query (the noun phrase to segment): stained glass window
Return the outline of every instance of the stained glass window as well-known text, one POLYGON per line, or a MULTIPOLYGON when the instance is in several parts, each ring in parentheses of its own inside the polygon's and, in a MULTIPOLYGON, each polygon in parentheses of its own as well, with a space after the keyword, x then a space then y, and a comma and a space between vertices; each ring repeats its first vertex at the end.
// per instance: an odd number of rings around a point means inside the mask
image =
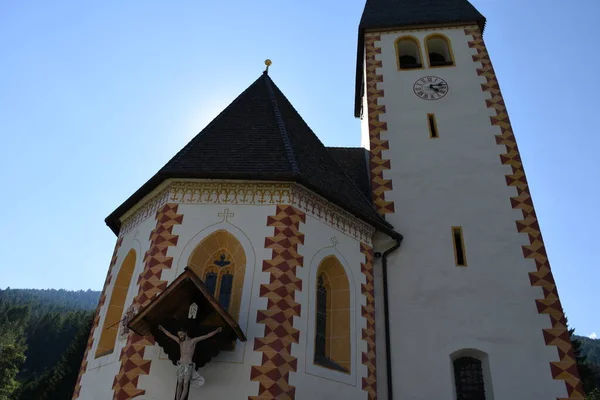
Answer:
POLYGON ((324 284, 323 276, 319 276, 317 284, 317 297, 316 306, 317 310, 316 321, 315 356, 315 361, 318 362, 323 361, 326 357, 326 339, 327 317, 327 290, 324 284))
POLYGON ((209 291, 212 295, 215 295, 216 286, 217 282, 217 274, 214 272, 210 272, 206 274, 205 283, 209 291))
POLYGON ((233 282, 233 275, 230 273, 226 273, 221 276, 221 279, 219 295, 219 302, 224 309, 228 311, 231 299, 232 288, 233 282))

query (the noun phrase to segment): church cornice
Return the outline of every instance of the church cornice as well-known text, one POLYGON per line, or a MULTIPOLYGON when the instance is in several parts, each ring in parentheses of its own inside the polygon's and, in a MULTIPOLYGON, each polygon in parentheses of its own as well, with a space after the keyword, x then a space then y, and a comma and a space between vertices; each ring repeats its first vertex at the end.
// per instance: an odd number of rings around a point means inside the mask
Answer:
POLYGON ((327 224, 335 229, 364 243, 371 245, 375 228, 299 184, 288 182, 265 182, 194 180, 179 180, 171 179, 166 181, 121 217, 121 228, 119 232, 119 237, 123 237, 147 219, 155 215, 158 209, 166 203, 187 204, 213 204, 262 206, 269 205, 292 205, 306 213, 307 215, 327 224))

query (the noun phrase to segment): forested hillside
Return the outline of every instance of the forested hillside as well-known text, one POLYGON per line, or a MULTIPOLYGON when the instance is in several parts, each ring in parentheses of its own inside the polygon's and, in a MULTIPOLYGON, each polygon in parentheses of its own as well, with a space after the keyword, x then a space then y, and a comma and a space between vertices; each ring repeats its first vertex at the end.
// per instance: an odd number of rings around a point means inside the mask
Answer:
POLYGON ((57 400, 70 398, 86 343, 94 311, 101 293, 93 291, 39 290, 25 289, 0 290, 0 400, 57 400))
POLYGON ((89 290, 71 291, 66 290, 46 289, 41 290, 35 289, 12 289, 8 288, 5 290, 0 289, 0 300, 8 304, 23 304, 30 305, 34 314, 45 313, 49 311, 58 312, 80 310, 90 310, 96 308, 101 292, 89 290))
POLYGON ((593 364, 600 365, 600 339, 591 339, 586 337, 576 336, 577 340, 581 341, 582 345, 581 346, 582 352, 586 357, 587 361, 593 364))

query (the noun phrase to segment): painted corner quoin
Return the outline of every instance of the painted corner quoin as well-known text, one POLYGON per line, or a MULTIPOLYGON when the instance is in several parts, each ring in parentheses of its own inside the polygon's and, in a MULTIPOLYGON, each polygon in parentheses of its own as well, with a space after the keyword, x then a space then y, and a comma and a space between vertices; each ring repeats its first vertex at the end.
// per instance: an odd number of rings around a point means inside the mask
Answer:
MULTIPOLYGON (((167 285, 167 281, 161 280, 162 270, 171 268, 173 259, 167 256, 169 247, 177 245, 178 235, 173 234, 173 227, 182 223, 183 215, 177 214, 178 204, 167 203, 156 212, 156 226, 150 234, 150 249, 146 252, 144 261, 145 265, 144 269, 138 278, 139 291, 133 303, 138 309, 144 306, 155 296, 164 290, 167 285)), ((113 382, 114 400, 126 400, 144 394, 145 390, 138 388, 138 380, 140 375, 148 375, 150 371, 151 360, 144 359, 145 346, 151 346, 155 344, 153 336, 144 337, 130 331, 125 347, 121 350, 120 361, 120 369, 113 382)))
POLYGON ((263 262, 262 271, 270 274, 269 283, 260 286, 260 296, 268 299, 266 310, 257 310, 257 323, 265 324, 264 337, 256 338, 254 344, 254 351, 262 352, 262 363, 251 367, 251 380, 259 383, 258 396, 249 396, 249 400, 285 399, 295 399, 295 387, 289 384, 289 374, 297 371, 297 358, 292 355, 292 343, 299 343, 299 330, 294 327, 294 317, 301 316, 301 305, 295 300, 295 291, 302 291, 302 280, 296 276, 296 269, 303 266, 303 258, 298 252, 298 245, 304 244, 304 234, 300 232, 300 222, 305 223, 306 219, 305 213, 290 205, 277 205, 276 214, 267 218, 267 227, 274 227, 274 236, 265 238, 265 249, 272 249, 272 258, 263 262))
POLYGON ((506 176, 507 185, 516 188, 518 195, 510 198, 513 209, 521 209, 524 219, 516 221, 518 232, 528 234, 530 244, 523 246, 524 257, 535 261, 537 269, 529 274, 531 286, 543 288, 544 297, 536 300, 538 312, 549 316, 552 327, 543 331, 544 338, 547 345, 557 346, 559 361, 551 362, 550 367, 553 379, 564 380, 568 394, 568 398, 559 400, 581 400, 585 398, 576 363, 565 318, 549 263, 525 174, 516 142, 507 111, 491 61, 483 40, 481 32, 477 27, 465 29, 465 34, 472 36, 469 46, 477 51, 473 58, 474 62, 480 62, 482 67, 477 69, 478 75, 485 77, 486 82, 482 84, 482 90, 490 93, 491 97, 486 102, 488 108, 496 110, 496 115, 490 117, 492 125, 499 127, 501 134, 496 135, 496 143, 506 147, 506 153, 500 155, 501 164, 512 166, 512 174, 506 176))
POLYGON ((362 338, 367 344, 367 352, 362 352, 362 364, 367 367, 367 376, 362 378, 362 389, 366 391, 368 400, 375 400, 377 397, 376 372, 376 342, 375 319, 375 289, 373 269, 373 248, 361 242, 360 249, 365 258, 363 263, 361 263, 361 272, 366 276, 366 283, 362 284, 361 291, 362 295, 366 297, 366 305, 362 306, 361 314, 367 323, 362 332, 362 338))
POLYGON ((119 238, 116 243, 111 260, 103 288, 93 321, 85 351, 72 398, 74 400, 79 398, 81 387, 81 379, 87 369, 88 363, 87 359, 94 342, 94 333, 99 324, 100 316, 100 311, 106 300, 107 295, 106 291, 111 282, 113 269, 117 261, 117 254, 121 246, 123 239, 119 238))
POLYGON ((366 88, 370 151, 370 165, 371 181, 373 201, 379 213, 382 214, 394 213, 394 203, 391 201, 386 201, 386 192, 392 190, 392 181, 383 177, 384 171, 389 170, 391 166, 390 160, 383 157, 383 150, 389 150, 389 142, 383 139, 383 134, 387 132, 387 123, 380 120, 380 116, 386 113, 385 105, 379 104, 379 100, 384 97, 384 90, 378 88, 378 83, 383 82, 383 75, 377 73, 377 69, 382 67, 382 61, 376 59, 376 56, 381 54, 382 50, 376 43, 381 41, 381 36, 374 34, 367 34, 365 37, 365 68, 366 88))

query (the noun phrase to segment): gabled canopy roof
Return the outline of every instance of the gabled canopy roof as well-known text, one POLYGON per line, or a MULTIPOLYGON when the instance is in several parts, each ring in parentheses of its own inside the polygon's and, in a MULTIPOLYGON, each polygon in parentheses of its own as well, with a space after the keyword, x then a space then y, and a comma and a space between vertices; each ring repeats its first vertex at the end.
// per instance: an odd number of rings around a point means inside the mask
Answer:
POLYGON ((128 210, 167 178, 237 179, 297 182, 386 233, 395 234, 392 228, 378 213, 354 182, 340 166, 267 74, 263 74, 253 83, 178 153, 154 176, 110 215, 106 218, 106 223, 117 234, 120 228, 119 218, 128 210))
POLYGON ((486 21, 485 17, 467 0, 367 0, 359 27, 355 106, 355 116, 360 117, 361 95, 363 80, 364 36, 365 30, 383 30, 391 28, 399 28, 418 25, 463 24, 478 24, 483 33, 486 21))
POLYGON ((187 268, 170 285, 147 305, 128 323, 128 327, 138 334, 143 336, 152 335, 175 364, 179 358, 179 344, 168 337, 158 329, 158 325, 162 325, 174 335, 180 330, 186 331, 190 337, 197 337, 213 331, 218 327, 223 328, 222 332, 206 341, 198 343, 194 357, 194 361, 197 367, 201 367, 222 350, 231 349, 235 340, 246 341, 246 337, 239 326, 234 320, 212 295, 199 277, 191 269, 187 268), (197 304, 196 318, 189 318, 189 309, 192 304, 197 304))

